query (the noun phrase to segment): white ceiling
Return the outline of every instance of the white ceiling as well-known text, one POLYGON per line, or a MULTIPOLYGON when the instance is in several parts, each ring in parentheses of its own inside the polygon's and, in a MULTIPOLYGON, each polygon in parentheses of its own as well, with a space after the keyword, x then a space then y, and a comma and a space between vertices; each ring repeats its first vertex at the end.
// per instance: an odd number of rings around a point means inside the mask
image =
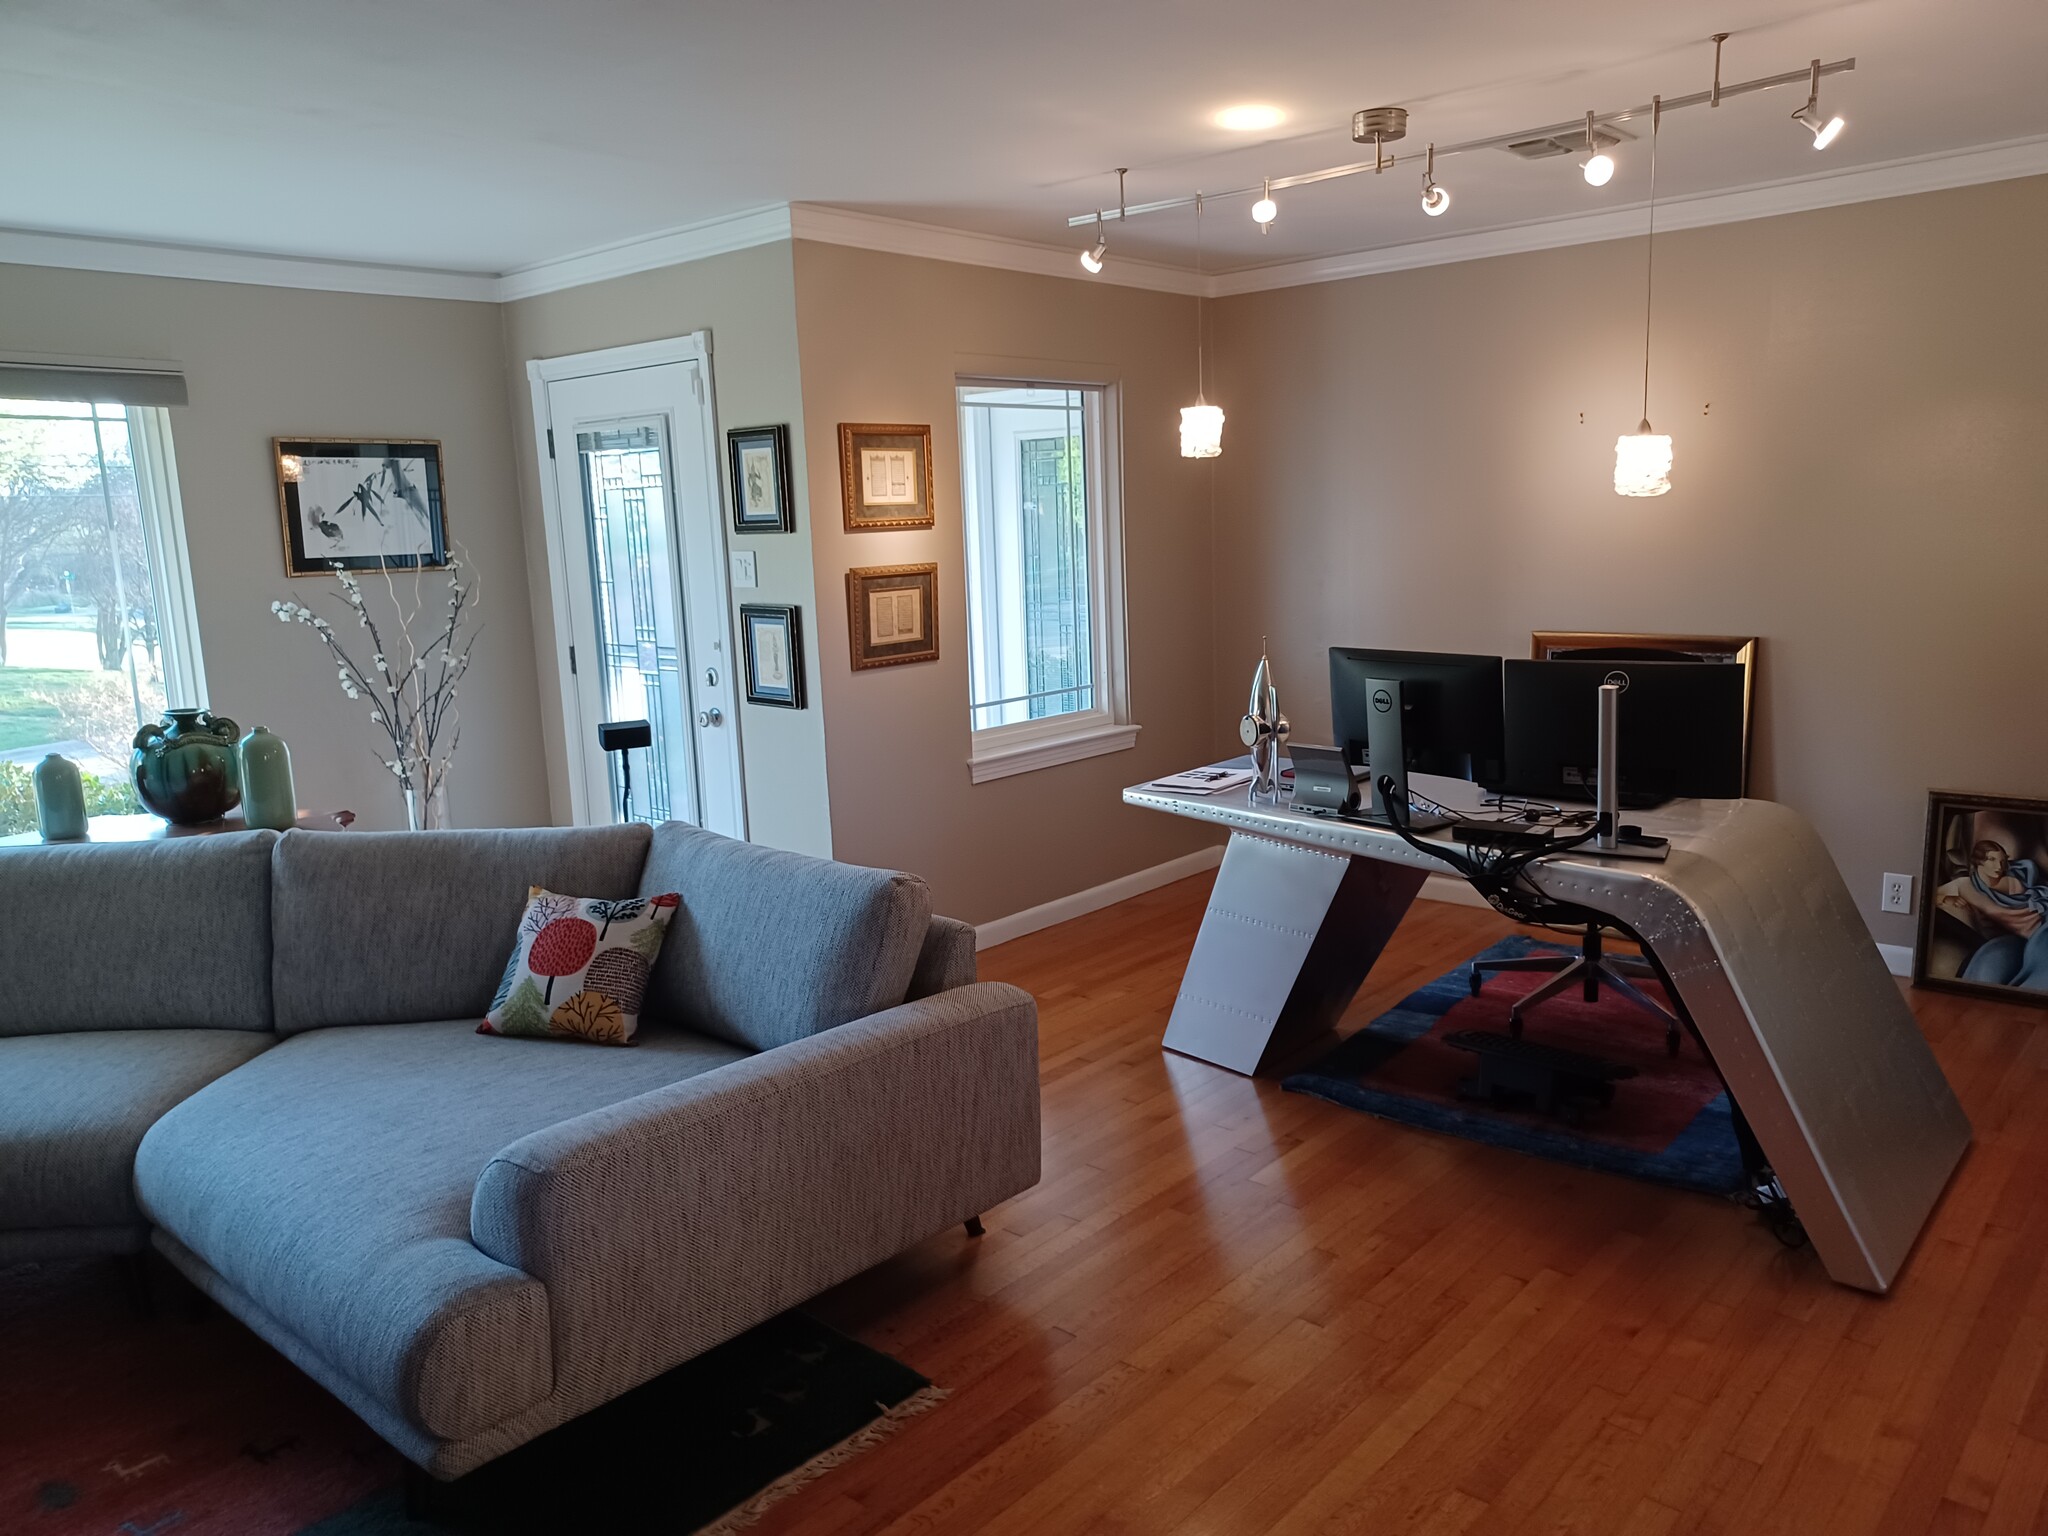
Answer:
MULTIPOLYGON (((2041 0, 1636 0, 1441 0, 1422 6, 1370 0, 1032 0, 838 0, 343 0, 5 0, 0 6, 0 227, 493 274, 771 204, 814 202, 1049 245, 1077 245, 1065 217, 1115 199, 1113 166, 1129 164, 1132 202, 1239 184, 1358 159, 1347 129, 1352 109, 1386 102, 1411 109, 1410 145, 1482 137, 1706 87, 1713 31, 1730 30, 1724 73, 1729 82, 1854 54, 1857 71, 1825 82, 1822 101, 1850 127, 1825 155, 1786 116, 1804 96, 1789 88, 1668 116, 1660 148, 1659 195, 1686 196, 2048 134, 2048 5, 2041 0), (1212 126, 1211 113, 1243 100, 1283 106, 1290 121, 1252 139, 1212 126)), ((1569 159, 1530 164, 1493 151, 1439 162, 1455 203, 1441 220, 1421 217, 1415 168, 1288 192, 1270 234, 1259 235, 1242 200, 1210 207, 1204 239, 1211 272, 1366 250, 1622 206, 1644 197, 1647 158, 1633 145, 1607 189, 1588 189, 1569 159)), ((1131 221, 1116 250, 1192 266, 1192 215, 1179 211, 1131 221)))

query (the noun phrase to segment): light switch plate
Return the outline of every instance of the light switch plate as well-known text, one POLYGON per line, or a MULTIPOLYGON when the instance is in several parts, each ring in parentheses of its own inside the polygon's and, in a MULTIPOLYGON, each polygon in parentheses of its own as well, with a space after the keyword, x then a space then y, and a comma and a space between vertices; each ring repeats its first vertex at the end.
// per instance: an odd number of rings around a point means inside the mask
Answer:
POLYGON ((732 584, 735 589, 753 589, 757 587, 757 553, 750 550, 732 551, 730 556, 732 584))

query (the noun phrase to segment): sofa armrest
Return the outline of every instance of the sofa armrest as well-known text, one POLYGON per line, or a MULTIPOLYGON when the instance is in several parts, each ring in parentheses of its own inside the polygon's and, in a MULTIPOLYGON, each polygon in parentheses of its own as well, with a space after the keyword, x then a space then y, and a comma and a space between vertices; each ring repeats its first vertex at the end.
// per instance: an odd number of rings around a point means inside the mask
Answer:
POLYGON ((955 919, 933 914, 904 1000, 914 1001, 973 983, 977 980, 976 932, 972 926, 955 919))
POLYGON ((1035 1184, 1039 1175, 1039 1110, 1036 1006, 1029 993, 988 982, 899 1006, 530 1134, 500 1151, 481 1173, 472 1199, 471 1238, 485 1254, 544 1282, 554 1334, 557 1393, 578 1413, 1035 1184))

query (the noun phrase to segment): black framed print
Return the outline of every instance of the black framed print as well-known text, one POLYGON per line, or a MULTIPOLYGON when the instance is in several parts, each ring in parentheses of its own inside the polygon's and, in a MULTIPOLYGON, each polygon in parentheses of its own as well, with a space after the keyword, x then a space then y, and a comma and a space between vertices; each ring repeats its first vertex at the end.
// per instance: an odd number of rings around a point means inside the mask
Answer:
POLYGON ((727 434, 734 531, 741 533, 794 533, 795 522, 789 429, 786 424, 730 430, 727 434))
POLYGON ((746 700, 750 703, 795 709, 805 708, 801 609, 791 605, 742 605, 739 610, 742 633, 746 700))
POLYGON ((449 564, 440 442, 432 440, 362 440, 301 437, 272 439, 287 574, 294 577, 327 576, 335 569, 434 568, 449 564))

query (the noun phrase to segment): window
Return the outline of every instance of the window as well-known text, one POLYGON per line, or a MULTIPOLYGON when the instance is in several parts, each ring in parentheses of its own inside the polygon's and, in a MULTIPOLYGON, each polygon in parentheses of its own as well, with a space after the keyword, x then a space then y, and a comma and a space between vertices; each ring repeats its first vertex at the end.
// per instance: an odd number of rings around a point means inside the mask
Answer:
POLYGON ((190 618, 188 563, 177 514, 168 415, 159 407, 0 398, 0 833, 31 830, 35 823, 30 771, 50 751, 72 758, 85 774, 88 809, 95 814, 138 812, 127 772, 130 743, 139 723, 157 718, 169 704, 203 703, 197 640, 190 618))
POLYGON ((1124 663, 1121 555, 1114 394, 1106 385, 974 379, 959 382, 970 673, 971 771, 976 782, 1130 747, 1139 728, 1129 722, 1124 663))

